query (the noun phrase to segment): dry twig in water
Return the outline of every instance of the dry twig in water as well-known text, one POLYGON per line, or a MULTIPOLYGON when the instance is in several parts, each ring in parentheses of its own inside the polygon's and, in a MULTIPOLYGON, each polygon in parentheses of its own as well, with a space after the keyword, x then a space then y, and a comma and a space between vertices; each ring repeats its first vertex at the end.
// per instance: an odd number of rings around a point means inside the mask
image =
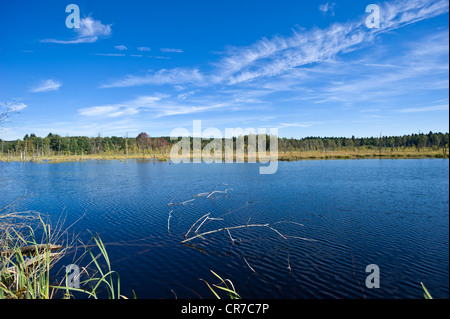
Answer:
POLYGON ((227 231, 235 229, 247 228, 252 227, 265 227, 270 229, 274 231, 278 234, 284 239, 288 239, 278 231, 270 226, 270 224, 251 224, 249 225, 244 225, 228 227, 224 227, 219 229, 214 230, 201 233, 186 239, 181 242, 181 243, 185 243, 199 237, 203 237, 207 235, 227 230, 227 231))

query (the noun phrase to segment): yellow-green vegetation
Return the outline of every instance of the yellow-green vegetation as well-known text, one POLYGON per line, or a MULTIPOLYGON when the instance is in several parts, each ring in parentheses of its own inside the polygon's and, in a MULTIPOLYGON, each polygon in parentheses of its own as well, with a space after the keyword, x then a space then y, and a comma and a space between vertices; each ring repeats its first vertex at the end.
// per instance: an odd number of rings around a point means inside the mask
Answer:
POLYGON ((229 279, 223 279, 217 274, 214 271, 210 270, 212 274, 220 280, 220 282, 219 283, 210 285, 206 280, 202 279, 201 279, 208 287, 217 299, 221 299, 220 295, 219 294, 220 291, 225 292, 228 298, 233 299, 241 299, 240 295, 237 293, 235 288, 231 280, 229 279))
MULTIPOLYGON (((448 148, 444 154, 442 150, 435 148, 423 148, 419 150, 415 148, 404 148, 396 150, 386 149, 380 150, 362 149, 353 151, 351 150, 311 151, 278 151, 278 160, 283 161, 313 160, 342 159, 371 159, 375 158, 388 159, 434 158, 449 158, 448 148)), ((0 162, 18 162, 51 163, 74 162, 79 162, 93 160, 118 160, 123 161, 129 159, 135 159, 150 160, 164 162, 170 160, 170 152, 149 153, 144 155, 140 154, 112 154, 112 153, 81 155, 59 155, 37 156, 24 158, 19 156, 0 156, 0 162)), ((258 154, 250 154, 250 158, 255 158, 259 161, 258 154)), ((244 157, 244 161, 248 161, 249 155, 246 153, 244 157)), ((268 158, 271 153, 267 153, 268 158)), ((223 153, 223 161, 225 159, 223 153)), ((236 160, 236 155, 233 159, 236 160)), ((189 157, 192 159, 192 155, 189 157)))
POLYGON ((421 281, 421 285, 423 289, 424 293, 424 298, 427 299, 433 299, 433 298, 423 283, 421 281))
POLYGON ((69 236, 66 230, 62 231, 62 223, 53 228, 39 213, 15 213, 12 204, 0 209, 0 299, 56 299, 60 298, 69 299, 74 297, 75 292, 81 297, 96 298, 107 298, 114 299, 125 298, 120 291, 120 278, 117 272, 113 271, 104 245, 99 237, 93 236, 94 244, 90 245, 80 244, 78 239, 74 238, 69 241, 69 236), (59 261, 67 254, 75 254, 77 249, 82 251, 82 255, 77 260, 81 270, 78 277, 80 288, 67 285, 67 274, 64 266, 59 261), (86 254, 91 257, 87 261, 83 258, 86 254), (96 249, 99 253, 93 254, 96 249), (78 244, 74 247, 75 240, 78 244), (55 275, 60 274, 59 278, 55 275))
POLYGON ((0 156, 0 162, 31 162, 43 164, 44 163, 52 163, 75 162, 80 162, 92 160, 118 160, 123 161, 127 159, 138 159, 160 161, 166 161, 170 158, 170 154, 146 154, 145 156, 139 155, 127 155, 105 154, 91 154, 87 155, 58 155, 38 156, 24 159, 19 156, 12 156, 8 157, 4 156, 0 156))
POLYGON ((397 159, 416 158, 449 158, 449 152, 443 153, 443 151, 435 148, 425 148, 418 150, 415 148, 404 148, 399 150, 383 149, 380 151, 376 150, 364 149, 352 151, 350 150, 316 151, 308 151, 304 152, 298 151, 288 151, 286 152, 280 151, 278 155, 279 160, 286 161, 304 160, 313 159, 358 159, 381 158, 397 159))

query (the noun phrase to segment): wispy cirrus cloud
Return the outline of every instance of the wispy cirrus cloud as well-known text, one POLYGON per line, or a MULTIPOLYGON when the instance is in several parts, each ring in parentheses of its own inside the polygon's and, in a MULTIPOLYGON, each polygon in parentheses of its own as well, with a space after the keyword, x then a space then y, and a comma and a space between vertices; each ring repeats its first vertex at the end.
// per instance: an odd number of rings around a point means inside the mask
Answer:
POLYGON ((47 92, 54 91, 58 90, 61 86, 62 85, 61 83, 57 81, 52 79, 48 79, 48 80, 42 82, 38 84, 38 85, 31 89, 31 92, 34 93, 47 92))
POLYGON ((160 48, 160 51, 166 53, 183 53, 184 51, 180 49, 172 48, 160 48))
MULTIPOLYGON (((380 4, 380 9, 382 13, 380 29, 368 29, 365 24, 365 15, 353 21, 342 23, 335 23, 326 29, 315 28, 308 30, 294 30, 290 36, 275 36, 271 38, 264 38, 251 45, 243 47, 231 47, 227 49, 219 60, 212 64, 213 68, 207 71, 203 71, 198 68, 187 68, 164 69, 145 76, 129 75, 122 79, 100 86, 106 88, 151 84, 154 85, 171 83, 176 84, 191 83, 204 86, 204 83, 232 85, 247 83, 261 79, 274 78, 300 67, 307 67, 328 62, 332 62, 338 57, 360 49, 372 44, 375 38, 379 35, 425 19, 431 18, 448 12, 449 5, 447 0, 399 0, 380 4)), ((332 2, 321 9, 328 12, 333 6, 332 2)), ((178 49, 160 49, 164 52, 179 52, 178 49)))
POLYGON ((212 63, 202 66, 162 69, 141 74, 130 74, 103 84, 100 88, 171 85, 175 90, 173 98, 165 98, 147 108, 131 108, 105 105, 101 108, 90 110, 95 114, 103 112, 112 116, 123 114, 137 114, 144 111, 152 112, 152 119, 180 115, 178 120, 189 114, 227 111, 234 113, 263 109, 268 115, 277 115, 277 121, 270 119, 271 125, 287 132, 299 130, 311 132, 324 127, 323 123, 334 120, 318 110, 328 108, 339 109, 342 114, 353 111, 349 118, 376 122, 401 115, 449 110, 442 102, 424 102, 423 107, 419 102, 409 109, 407 103, 415 101, 410 97, 418 92, 435 93, 448 86, 448 28, 414 38, 406 38, 393 49, 391 41, 380 41, 377 37, 412 23, 431 18, 448 12, 448 2, 441 0, 399 0, 380 4, 381 12, 387 12, 382 20, 380 29, 367 29, 363 15, 354 21, 333 24, 324 29, 296 30, 289 35, 261 39, 247 46, 239 47, 229 47, 212 63), (363 107, 369 109, 379 109, 379 112, 353 112, 363 107), (399 109, 399 105, 403 105, 405 109, 399 109), (291 113, 297 108, 300 112, 291 113))
POLYGON ((5 103, 7 104, 0 103, 0 111, 15 112, 19 112, 24 109, 28 107, 28 105, 22 102, 11 102, 9 103, 5 103), (2 111, 2 107, 6 109, 2 111))
POLYGON ((333 63, 325 64, 304 71, 303 78, 296 76, 296 71, 291 71, 292 75, 282 77, 275 85, 281 86, 286 80, 292 88, 297 88, 307 82, 317 84, 311 92, 301 92, 301 99, 316 103, 323 103, 334 102, 352 104, 372 102, 377 101, 381 104, 388 105, 388 101, 393 98, 410 95, 422 91, 434 91, 448 88, 448 72, 449 68, 448 59, 448 30, 444 30, 410 42, 405 41, 401 46, 397 46, 396 56, 383 56, 384 46, 380 45, 378 50, 350 63, 346 61, 337 60, 333 63), (370 63, 380 58, 384 63, 370 63), (339 76, 340 80, 335 79, 339 76), (327 77, 323 78, 326 73, 327 77))
POLYGON ((397 110, 397 112, 402 113, 414 113, 421 112, 419 113, 425 112, 444 111, 449 111, 449 105, 447 104, 443 105, 428 106, 420 107, 414 107, 402 109, 397 110))
POLYGON ((322 124, 322 122, 296 122, 292 123, 280 123, 279 129, 289 127, 295 127, 306 128, 314 126, 320 124, 322 124))
POLYGON ((121 56, 126 56, 125 54, 119 53, 94 53, 91 55, 102 56, 114 56, 116 57, 121 56))
POLYGON ((68 40, 48 39, 43 39, 39 42, 46 43, 69 44, 88 43, 92 43, 96 42, 100 38, 105 38, 109 37, 112 33, 111 24, 106 25, 101 23, 99 20, 95 20, 91 17, 88 17, 80 19, 80 27, 71 29, 77 34, 74 38, 68 40))
POLYGON ((82 108, 78 110, 78 114, 85 116, 117 117, 121 116, 138 114, 141 109, 146 108, 154 107, 156 102, 161 101, 166 95, 160 95, 158 96, 141 96, 135 99, 121 103, 109 105, 97 106, 82 108))
POLYGON ((156 72, 150 72, 144 75, 127 75, 124 79, 118 80, 108 83, 101 85, 100 88, 125 87, 138 86, 152 84, 158 85, 167 84, 177 84, 190 83, 198 85, 202 85, 205 80, 204 76, 197 67, 193 69, 187 68, 176 68, 174 69, 162 69, 156 72))
POLYGON ((232 84, 245 82, 260 78, 277 76, 295 68, 302 67, 334 60, 338 56, 360 49, 372 43, 376 36, 401 27, 448 12, 449 8, 448 1, 443 0, 433 1, 416 0, 412 1, 401 0, 382 4, 380 9, 382 13, 381 25, 380 29, 368 29, 365 25, 365 19, 344 23, 336 23, 325 29, 316 28, 308 31, 294 31, 290 37, 276 36, 270 39, 265 38, 248 47, 228 49, 228 55, 217 63, 219 71, 216 76, 218 81, 224 81, 232 84))
POLYGON ((161 94, 153 96, 140 96, 132 100, 116 104, 108 105, 96 106, 79 109, 78 113, 83 116, 92 117, 107 117, 112 118, 133 115, 143 112, 152 112, 155 119, 156 118, 170 116, 191 114, 224 108, 232 105, 228 102, 216 103, 205 101, 197 103, 189 104, 184 103, 180 104, 175 100, 170 99, 170 96, 165 94, 161 94))
POLYGON ((334 8, 336 4, 337 3, 330 3, 328 2, 319 6, 319 10, 324 14, 328 14, 332 16, 334 16, 335 15, 334 8))

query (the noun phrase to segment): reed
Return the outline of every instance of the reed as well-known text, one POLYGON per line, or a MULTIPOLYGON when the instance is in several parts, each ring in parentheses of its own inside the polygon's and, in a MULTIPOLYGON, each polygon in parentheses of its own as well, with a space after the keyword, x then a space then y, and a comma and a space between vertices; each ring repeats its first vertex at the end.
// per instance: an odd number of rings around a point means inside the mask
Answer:
POLYGON ((60 218, 54 227, 42 215, 35 212, 15 212, 13 203, 0 209, 0 299, 39 299, 74 298, 73 292, 89 298, 101 298, 106 297, 111 299, 127 298, 120 293, 120 275, 111 269, 111 263, 104 244, 98 236, 92 236, 94 243, 90 245, 85 244, 75 247, 79 239, 69 235, 68 231, 72 225, 64 228, 65 218, 60 218), (84 258, 87 254, 91 260, 82 269, 79 275, 88 278, 80 282, 81 288, 73 288, 62 284, 67 283, 68 276, 64 266, 58 271, 62 257, 72 254, 75 256, 79 250, 84 251, 76 262, 81 265, 86 262, 84 258), (62 270, 66 274, 58 281, 53 278, 62 270), (94 249, 99 249, 99 253, 94 255, 94 249), (107 297, 102 291, 106 291, 107 297), (91 265, 95 266, 92 271, 91 265))
POLYGON ((421 285, 424 292, 424 298, 427 299, 433 299, 433 298, 423 283, 421 281, 421 285))
MULTIPOLYGON (((88 279, 84 280, 80 280, 80 286, 81 288, 58 285, 52 286, 52 288, 65 291, 64 297, 69 298, 73 297, 72 292, 77 292, 85 295, 89 298, 99 299, 103 298, 105 290, 108 299, 128 299, 127 297, 121 294, 120 276, 118 272, 112 270, 111 263, 106 249, 104 244, 99 236, 92 236, 96 246, 101 252, 95 256, 91 248, 87 247, 87 251, 91 258, 91 262, 85 267, 83 267, 79 275, 79 279, 83 276, 88 276, 88 279), (94 274, 89 274, 88 267, 92 262, 95 266, 94 274), (103 265, 106 265, 106 270, 103 270, 102 264, 99 261, 103 259, 103 265)), ((137 296, 133 293, 135 298, 137 296)), ((63 279, 66 281, 66 277, 63 279)))
POLYGON ((214 271, 210 270, 212 274, 220 280, 220 282, 219 283, 210 285, 206 280, 202 279, 199 280, 202 280, 206 284, 211 291, 216 297, 217 299, 221 299, 221 298, 218 291, 211 287, 212 286, 222 291, 226 292, 227 296, 231 299, 241 299, 240 295, 236 292, 234 285, 230 279, 223 279, 217 274, 214 271))
POLYGON ((31 216, 28 214, 9 212, 0 216, 0 233, 1 237, 0 254, 0 299, 51 299, 55 290, 51 288, 50 281, 50 271, 69 248, 64 245, 55 245, 53 243, 58 241, 60 234, 58 229, 54 229, 44 221, 41 215, 31 216), (38 225, 34 228, 30 225, 30 221, 37 221, 38 225), (42 235, 37 235, 38 230, 42 235))

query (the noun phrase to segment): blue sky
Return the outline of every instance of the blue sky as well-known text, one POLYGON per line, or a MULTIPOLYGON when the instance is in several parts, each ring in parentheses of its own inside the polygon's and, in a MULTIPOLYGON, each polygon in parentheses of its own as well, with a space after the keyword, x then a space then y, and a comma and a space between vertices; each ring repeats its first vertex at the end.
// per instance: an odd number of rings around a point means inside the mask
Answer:
POLYGON ((449 132, 449 4, 447 0, 345 1, 312 0, 308 1, 210 1, 133 1, 18 1, 0 3, 0 103, 14 106, 20 113, 13 116, 0 129, 0 139, 20 139, 28 132, 44 137, 50 132, 62 135, 113 136, 135 136, 143 130, 152 136, 168 136, 173 129, 183 127, 192 130, 192 120, 201 120, 203 129, 214 127, 224 132, 225 128, 278 128, 280 136, 301 138, 307 136, 358 136, 398 135, 432 131, 449 132), (66 28, 66 5, 76 3, 80 9, 80 29, 66 28), (372 2, 380 7, 380 27, 369 29, 364 22, 369 14, 364 10, 372 2))

